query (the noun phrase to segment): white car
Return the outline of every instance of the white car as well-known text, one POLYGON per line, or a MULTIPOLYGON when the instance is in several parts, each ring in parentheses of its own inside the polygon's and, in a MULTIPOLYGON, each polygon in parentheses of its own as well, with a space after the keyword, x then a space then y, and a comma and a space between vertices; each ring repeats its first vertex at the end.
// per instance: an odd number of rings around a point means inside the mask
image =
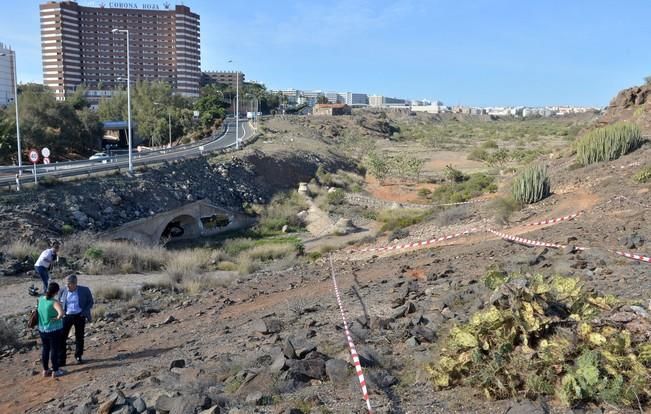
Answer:
POLYGON ((93 160, 100 161, 104 163, 106 163, 109 157, 106 153, 102 152, 97 152, 99 153, 96 153, 90 157, 89 156, 89 160, 93 160))

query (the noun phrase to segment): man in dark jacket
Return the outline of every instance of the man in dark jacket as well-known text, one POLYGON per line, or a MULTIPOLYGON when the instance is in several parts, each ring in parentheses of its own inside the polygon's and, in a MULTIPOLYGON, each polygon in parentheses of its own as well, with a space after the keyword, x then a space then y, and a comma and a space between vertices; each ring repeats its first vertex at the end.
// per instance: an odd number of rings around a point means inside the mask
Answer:
POLYGON ((77 276, 73 274, 66 277, 66 286, 62 290, 59 297, 61 303, 65 314, 63 322, 63 339, 64 343, 60 357, 60 366, 66 366, 67 348, 65 344, 71 329, 74 325, 75 331, 75 359, 79 364, 83 363, 84 335, 85 323, 91 321, 91 310, 94 302, 91 291, 88 287, 77 285, 77 276))

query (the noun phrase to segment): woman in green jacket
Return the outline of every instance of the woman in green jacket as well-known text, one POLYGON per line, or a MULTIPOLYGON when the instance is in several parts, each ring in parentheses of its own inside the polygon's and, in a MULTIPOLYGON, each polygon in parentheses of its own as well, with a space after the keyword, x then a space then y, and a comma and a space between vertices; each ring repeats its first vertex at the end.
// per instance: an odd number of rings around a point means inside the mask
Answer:
POLYGON ((51 376, 55 378, 65 374, 59 367, 59 356, 62 351, 61 347, 63 331, 63 322, 64 312, 62 307, 56 298, 60 288, 56 282, 51 282, 48 286, 46 294, 38 299, 38 304, 37 308, 38 314, 38 328, 42 342, 42 357, 43 377, 51 376), (48 360, 52 362, 52 370, 49 369, 48 360))

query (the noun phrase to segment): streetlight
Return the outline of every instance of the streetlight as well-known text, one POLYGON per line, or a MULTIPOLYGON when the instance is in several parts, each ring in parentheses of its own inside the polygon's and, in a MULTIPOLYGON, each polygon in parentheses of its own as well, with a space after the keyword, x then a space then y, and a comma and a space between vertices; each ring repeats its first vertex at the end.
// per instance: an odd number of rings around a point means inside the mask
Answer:
MULTIPOLYGON (((18 175, 21 176, 22 174, 22 165, 20 131, 19 120, 18 101, 17 86, 17 82, 16 55, 15 51, 12 51, 13 59, 14 88, 14 102, 15 106, 16 128, 17 142, 18 164, 18 175)), ((9 57, 11 54, 4 52, 6 53, 0 53, 0 56, 5 56, 9 57)), ((19 181, 17 181, 17 188, 19 191, 19 181)))
MULTIPOLYGON (((171 112, 168 107, 168 122, 169 140, 169 146, 171 149, 172 145, 172 141, 171 124, 171 112)), ((163 104, 156 102, 154 102, 154 105, 158 106, 162 106, 163 104)))
MULTIPOLYGON (((239 136, 239 71, 236 71, 236 149, 239 150, 240 143, 239 136)), ((233 61, 229 59, 228 63, 233 63, 233 61)))
POLYGON ((130 79, 130 56, 129 35, 129 31, 126 29, 119 29, 115 28, 111 30, 113 34, 120 33, 126 33, 126 38, 127 82, 128 125, 128 168, 129 172, 133 172, 132 155, 132 129, 131 114, 130 79))

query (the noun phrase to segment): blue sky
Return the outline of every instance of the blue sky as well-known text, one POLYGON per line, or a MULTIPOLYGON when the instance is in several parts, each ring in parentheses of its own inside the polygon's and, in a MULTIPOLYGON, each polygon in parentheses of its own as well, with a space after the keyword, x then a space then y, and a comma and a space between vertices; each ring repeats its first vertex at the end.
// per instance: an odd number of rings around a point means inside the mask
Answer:
MULTIPOLYGON (((651 14, 651 3, 647 0, 608 1, 604 0, 547 1, 467 0, 327 0, 270 0, 226 1, 186 0, 185 4, 201 15, 202 69, 240 69, 251 79, 261 81, 269 87, 361 92, 416 99, 421 98, 438 99, 450 105, 552 105, 561 104, 605 106, 620 89, 643 83, 644 76, 651 75, 651 26, 642 22, 651 14), (229 65, 227 60, 233 60, 237 66, 229 65)), ((41 81, 40 38, 37 0, 3 2, 4 13, 0 27, 0 42, 8 43, 17 50, 19 81, 41 81)), ((139 3, 163 2, 155 0, 128 0, 139 3)), ((79 1, 89 6, 93 1, 79 1)))

